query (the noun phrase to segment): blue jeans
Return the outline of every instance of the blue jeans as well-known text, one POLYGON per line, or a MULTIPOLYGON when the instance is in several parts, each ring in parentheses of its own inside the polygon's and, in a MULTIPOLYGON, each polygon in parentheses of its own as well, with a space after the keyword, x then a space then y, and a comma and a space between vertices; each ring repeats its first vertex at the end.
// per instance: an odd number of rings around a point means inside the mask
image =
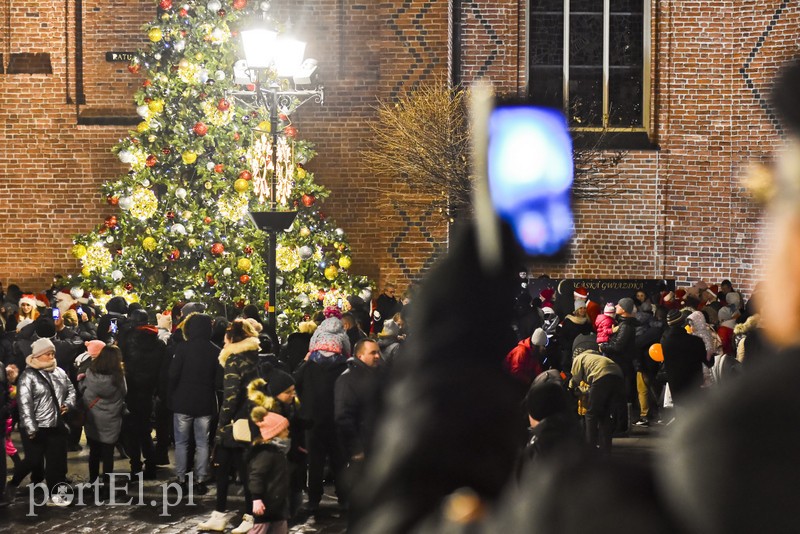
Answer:
POLYGON ((195 417, 183 414, 174 413, 175 465, 177 478, 181 481, 185 480, 187 468, 187 459, 191 432, 193 431, 195 445, 194 466, 196 475, 194 479, 198 482, 203 482, 207 480, 209 467, 209 428, 211 416, 205 416, 195 417))

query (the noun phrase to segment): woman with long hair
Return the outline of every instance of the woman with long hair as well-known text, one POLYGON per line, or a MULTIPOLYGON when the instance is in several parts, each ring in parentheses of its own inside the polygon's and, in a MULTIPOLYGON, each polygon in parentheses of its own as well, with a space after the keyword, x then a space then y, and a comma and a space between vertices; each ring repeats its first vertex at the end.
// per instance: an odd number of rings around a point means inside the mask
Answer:
POLYGON ((226 515, 228 488, 230 481, 230 473, 235 470, 239 473, 244 491, 245 500, 241 524, 231 532, 236 533, 247 533, 253 526, 252 499, 247 482, 247 469, 245 457, 250 444, 234 440, 233 431, 233 424, 235 420, 249 417, 249 407, 246 388, 257 372, 260 345, 257 332, 247 320, 237 319, 230 324, 226 332, 224 346, 217 359, 223 368, 223 398, 215 440, 216 485, 217 491, 215 509, 208 520, 198 525, 199 530, 223 531, 227 525, 226 515))
POLYGON ((121 350, 116 345, 106 345, 92 361, 84 377, 78 385, 83 394, 82 398, 86 413, 85 430, 89 447, 89 479, 92 484, 99 478, 101 459, 102 461, 104 483, 114 468, 114 449, 121 431, 125 397, 127 390, 123 367, 121 350))

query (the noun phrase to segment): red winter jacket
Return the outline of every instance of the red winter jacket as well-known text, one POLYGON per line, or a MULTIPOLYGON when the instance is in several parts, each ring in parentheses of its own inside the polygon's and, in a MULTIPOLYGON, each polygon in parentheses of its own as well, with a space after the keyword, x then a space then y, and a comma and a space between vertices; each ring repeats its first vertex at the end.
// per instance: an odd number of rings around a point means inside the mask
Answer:
POLYGON ((525 338, 513 349, 507 355, 504 362, 504 368, 511 375, 527 385, 531 383, 536 376, 542 372, 542 368, 538 359, 533 353, 530 338, 525 338))

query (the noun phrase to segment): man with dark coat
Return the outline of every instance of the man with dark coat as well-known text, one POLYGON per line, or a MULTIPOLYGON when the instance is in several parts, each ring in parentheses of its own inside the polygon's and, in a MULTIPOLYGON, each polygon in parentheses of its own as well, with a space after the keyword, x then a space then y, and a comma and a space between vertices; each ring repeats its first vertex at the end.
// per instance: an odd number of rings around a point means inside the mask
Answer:
POLYGON ((212 330, 213 320, 211 316, 204 314, 192 314, 184 321, 182 329, 186 340, 176 346, 175 354, 169 368, 169 391, 170 407, 174 414, 175 466, 178 482, 184 485, 187 470, 190 435, 194 436, 195 449, 194 466, 196 475, 194 479, 201 494, 207 492, 206 481, 209 477, 209 430, 211 419, 216 411, 216 383, 221 380, 222 369, 218 361, 220 349, 210 341, 212 330))
POLYGON ((370 339, 362 339, 355 344, 354 357, 349 360, 347 370, 338 377, 335 386, 335 416, 336 428, 343 451, 349 462, 358 462, 364 459, 367 438, 371 435, 372 425, 369 408, 374 405, 373 401, 374 391, 378 383, 378 376, 381 354, 379 345, 370 339))
POLYGON ((685 406, 687 396, 698 392, 703 382, 703 374, 702 367, 705 361, 706 349, 702 339, 687 333, 684 327, 685 320, 681 312, 677 310, 670 310, 667 316, 667 328, 661 339, 662 350, 664 357, 664 364, 670 391, 675 406, 685 406))
POLYGON ((131 464, 131 471, 134 475, 142 470, 142 454, 145 462, 144 478, 149 479, 155 478, 154 448, 151 436, 152 427, 151 422, 155 396, 164 362, 167 357, 166 345, 159 339, 157 326, 148 324, 147 312, 143 310, 134 310, 129 319, 131 328, 119 339, 119 345, 122 352, 128 389, 126 403, 130 413, 124 422, 123 437, 131 464))
MULTIPOLYGON (((618 364, 624 375, 625 396, 629 404, 636 402, 636 390, 634 364, 637 355, 635 339, 636 329, 639 324, 634 315, 635 309, 633 298, 621 298, 615 309, 617 316, 621 318, 618 330, 607 343, 600 344, 600 351, 618 364)), ((627 431, 629 421, 627 409, 621 410, 617 415, 618 422, 616 431, 627 431)))
POLYGON ((402 303, 397 300, 395 296, 395 286, 388 282, 384 287, 383 292, 376 300, 375 307, 373 314, 373 319, 372 332, 377 333, 382 331, 384 321, 392 318, 394 314, 400 311, 403 307, 402 303))
POLYGON ((342 315, 342 322, 346 333, 350 341, 351 347, 354 347, 358 341, 367 337, 366 335, 357 322, 353 313, 347 312, 342 315))
POLYGON ((128 303, 122 296, 117 296, 110 299, 106 305, 107 313, 99 318, 97 328, 97 338, 107 343, 120 338, 128 327, 127 315, 128 313, 128 303))

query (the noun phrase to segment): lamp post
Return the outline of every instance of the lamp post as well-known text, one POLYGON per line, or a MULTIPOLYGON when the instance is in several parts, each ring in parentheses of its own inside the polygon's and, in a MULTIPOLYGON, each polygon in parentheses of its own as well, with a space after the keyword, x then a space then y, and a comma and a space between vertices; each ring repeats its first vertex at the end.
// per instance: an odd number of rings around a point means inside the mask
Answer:
MULTIPOLYGON (((233 95, 245 103, 268 111, 271 143, 270 160, 272 169, 269 180, 269 200, 265 210, 252 211, 248 214, 256 227, 267 233, 269 242, 267 248, 268 284, 268 320, 271 327, 276 328, 277 277, 276 256, 278 231, 290 227, 298 211, 282 210, 278 198, 277 184, 279 163, 279 108, 286 116, 310 100, 323 104, 324 88, 313 83, 317 61, 310 59, 303 61, 305 43, 279 36, 273 31, 260 27, 241 31, 243 48, 246 58, 246 70, 251 81, 255 83, 255 100, 252 92, 238 92, 233 95), (287 80, 291 88, 285 90, 275 81, 265 84, 267 77, 273 71, 278 78, 287 80)), ((267 193, 262 190, 259 196, 264 197, 267 193)))

